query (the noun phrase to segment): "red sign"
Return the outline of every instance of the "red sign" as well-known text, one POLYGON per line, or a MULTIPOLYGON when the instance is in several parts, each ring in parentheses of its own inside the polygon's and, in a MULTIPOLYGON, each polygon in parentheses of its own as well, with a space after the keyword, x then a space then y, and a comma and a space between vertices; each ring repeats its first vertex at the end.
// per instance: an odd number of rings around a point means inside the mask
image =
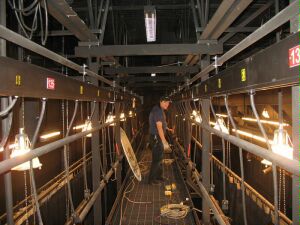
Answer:
POLYGON ((299 45, 294 47, 290 49, 289 50, 289 65, 290 69, 292 67, 299 66, 300 60, 300 58, 299 45))
POLYGON ((51 78, 47 78, 47 89, 50 90, 55 90, 55 79, 51 78))

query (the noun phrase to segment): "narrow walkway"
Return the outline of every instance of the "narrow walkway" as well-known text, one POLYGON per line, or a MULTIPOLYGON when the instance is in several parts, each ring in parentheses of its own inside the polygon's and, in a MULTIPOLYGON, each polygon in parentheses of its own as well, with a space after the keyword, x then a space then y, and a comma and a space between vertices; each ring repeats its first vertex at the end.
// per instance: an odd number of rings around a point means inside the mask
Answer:
POLYGON ((151 163, 151 151, 146 151, 139 164, 142 172, 143 178, 141 182, 139 182, 133 177, 130 178, 125 190, 121 203, 122 207, 121 213, 122 217, 120 222, 120 205, 116 213, 118 215, 113 217, 112 224, 117 225, 146 225, 165 224, 184 225, 182 224, 190 225, 195 224, 193 213, 190 211, 184 219, 169 219, 163 216, 160 216, 160 208, 164 205, 183 202, 186 206, 191 202, 185 200, 190 199, 190 197, 175 161, 173 159, 169 160, 166 154, 163 166, 164 171, 163 171, 166 181, 158 185, 150 185, 147 183, 149 170, 151 163), (172 196, 166 196, 165 194, 166 186, 173 184, 172 196), (175 184, 176 190, 174 187, 175 184))

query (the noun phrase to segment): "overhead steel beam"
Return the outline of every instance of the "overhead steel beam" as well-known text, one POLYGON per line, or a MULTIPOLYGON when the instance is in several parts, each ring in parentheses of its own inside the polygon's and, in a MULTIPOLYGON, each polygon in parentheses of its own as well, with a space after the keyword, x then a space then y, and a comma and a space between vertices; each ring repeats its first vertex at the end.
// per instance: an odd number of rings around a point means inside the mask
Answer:
POLYGON ((167 82, 161 83, 163 82, 156 82, 151 83, 130 83, 126 85, 126 87, 135 88, 143 88, 150 87, 157 88, 155 87, 160 88, 170 88, 178 86, 175 84, 177 83, 171 83, 167 82))
MULTIPOLYGON (((231 33, 244 32, 242 33, 248 32, 252 32, 259 28, 260 27, 250 27, 239 26, 235 27, 231 27, 227 28, 224 32, 231 33)), ((203 27, 197 27, 196 30, 198 32, 202 32, 206 29, 203 27)))
MULTIPOLYGON (((291 67, 289 65, 289 49, 299 45, 299 31, 287 38, 252 56, 229 68, 191 88, 189 90, 176 94, 173 98, 180 99, 190 98, 192 96, 196 98, 225 94, 242 93, 249 91, 251 89, 262 90, 288 86, 297 85, 299 84, 299 66, 291 67)), ((296 7, 295 11, 299 10, 296 7)))
MULTIPOLYGON (((249 23, 256 18, 267 9, 273 4, 273 1, 270 1, 261 7, 248 17, 236 27, 237 29, 245 26, 249 23)), ((221 37, 220 42, 224 43, 225 42, 235 35, 235 32, 227 34, 222 38, 221 37)))
POLYGON ((48 0, 47 3, 48 10, 51 15, 59 22, 75 35, 80 41, 96 41, 98 40, 96 35, 92 32, 84 22, 77 14, 69 5, 65 0, 48 0))
MULTIPOLYGON (((52 30, 48 32, 48 36, 74 36, 75 34, 68 30, 52 30)), ((101 30, 99 29, 91 29, 90 31, 94 34, 100 34, 101 32, 101 30)))
POLYGON ((149 74, 154 73, 158 74, 169 73, 178 73, 176 72, 185 73, 195 73, 199 72, 199 67, 197 66, 152 66, 150 67, 116 67, 118 68, 110 67, 105 67, 104 70, 104 74, 112 75, 125 73, 130 74, 149 74))
MULTIPOLYGON (((224 54, 219 58, 218 59, 218 65, 220 66, 221 65, 242 51, 256 42, 282 25, 287 22, 292 18, 297 15, 299 15, 299 2, 295 1, 288 6, 277 14, 271 19, 258 29, 254 32, 248 36, 230 50, 224 54)), ((190 84, 191 84, 200 78, 207 75, 210 72, 215 69, 215 64, 213 63, 208 66, 203 70, 192 78, 190 82, 190 84)), ((274 62, 272 62, 268 65, 270 65, 274 66, 274 62)), ((285 58, 284 56, 281 58, 285 58)), ((269 64, 265 64, 263 65, 267 65, 269 64)))
POLYGON ((161 82, 171 82, 169 83, 184 82, 185 80, 185 78, 183 77, 165 76, 160 76, 154 77, 146 76, 148 77, 143 76, 143 77, 126 76, 119 79, 121 80, 119 81, 123 82, 127 82, 133 84, 131 83, 148 82, 154 82, 152 81, 161 82))
POLYGON ((115 96, 113 91, 98 87, 93 85, 78 81, 69 77, 63 76, 62 74, 55 72, 36 66, 5 57, 0 57, 0 68, 3 68, 0 72, 0 96, 17 96, 37 98, 63 99, 87 101, 108 101, 113 102, 115 98, 118 101, 127 100, 131 99, 130 95, 116 92, 115 96))
POLYGON ((114 56, 134 56, 157 55, 176 55, 199 54, 219 54, 223 52, 223 46, 219 44, 147 44, 143 45, 121 45, 103 46, 81 47, 75 47, 75 55, 82 57, 93 57, 114 56))

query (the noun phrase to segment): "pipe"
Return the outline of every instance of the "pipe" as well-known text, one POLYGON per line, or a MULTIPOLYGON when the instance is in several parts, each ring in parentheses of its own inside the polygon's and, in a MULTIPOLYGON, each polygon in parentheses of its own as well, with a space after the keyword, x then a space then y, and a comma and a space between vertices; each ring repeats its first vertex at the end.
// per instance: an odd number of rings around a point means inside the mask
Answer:
POLYGON ((199 187, 202 194, 202 198, 207 202, 209 206, 212 210, 216 218, 216 219, 220 225, 227 225, 227 224, 224 220, 224 219, 221 215, 216 207, 212 201, 208 193, 200 180, 198 171, 197 170, 194 166, 190 159, 189 160, 185 154, 184 155, 184 150, 180 144, 176 141, 175 141, 185 159, 188 163, 188 165, 190 168, 193 174, 196 179, 197 184, 199 187))
MULTIPOLYGON (((13 113, 12 111, 8 116, 8 120, 6 125, 7 125, 6 129, 3 130, 3 132, 2 139, 0 143, 0 149, 3 148, 4 150, 5 145, 7 142, 9 135, 12 125, 12 121, 13 113)), ((11 98, 9 98, 10 103, 11 102, 11 98)))
MULTIPOLYGON (((244 178, 245 180, 244 172, 244 168, 243 155, 242 148, 239 147, 239 157, 240 161, 241 179, 242 199, 243 209, 243 215, 244 225, 246 225, 248 224, 247 219, 246 202, 245 197, 245 185, 244 178)), ((226 110, 231 123, 234 129, 237 131, 237 127, 234 120, 233 120, 230 109, 228 105, 228 98, 227 94, 224 98, 226 110)), ((235 134, 238 139, 239 137, 239 135, 236 131, 235 134)))
MULTIPOLYGON (((204 123, 198 123, 197 121, 193 120, 191 121, 198 125, 216 135, 223 138, 228 141, 237 146, 240 147, 246 151, 249 152, 274 163, 275 163, 282 168, 296 176, 299 177, 299 161, 295 160, 288 159, 272 152, 264 148, 249 142, 228 134, 226 134, 220 131, 215 129, 204 123)), ((1 171, 1 166, 0 168, 0 173, 1 171)))
POLYGON ((103 189, 106 185, 110 178, 113 174, 115 170, 118 166, 123 157, 123 155, 122 155, 119 160, 116 161, 112 167, 107 173, 104 178, 103 178, 99 184, 99 186, 96 191, 92 194, 92 196, 89 201, 81 212, 76 221, 74 222, 78 223, 82 223, 90 210, 97 199, 99 195, 103 189))

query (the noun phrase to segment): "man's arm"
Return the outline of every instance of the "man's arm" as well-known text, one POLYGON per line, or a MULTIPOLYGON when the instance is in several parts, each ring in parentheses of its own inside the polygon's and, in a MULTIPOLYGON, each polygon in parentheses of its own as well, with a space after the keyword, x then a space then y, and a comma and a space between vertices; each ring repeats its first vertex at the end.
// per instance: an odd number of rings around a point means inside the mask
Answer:
POLYGON ((167 142, 164 135, 162 122, 161 121, 157 121, 156 123, 156 127, 157 127, 158 134, 160 138, 163 143, 167 142))

